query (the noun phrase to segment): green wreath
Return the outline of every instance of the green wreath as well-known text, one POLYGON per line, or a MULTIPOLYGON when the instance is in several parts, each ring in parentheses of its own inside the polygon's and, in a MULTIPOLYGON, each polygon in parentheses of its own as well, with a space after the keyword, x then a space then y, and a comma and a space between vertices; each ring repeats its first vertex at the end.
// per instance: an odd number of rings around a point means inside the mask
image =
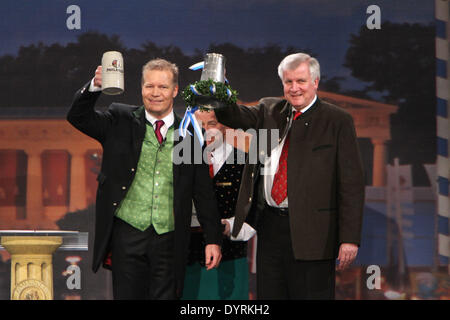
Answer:
POLYGON ((221 82, 217 82, 210 79, 206 80, 198 81, 193 84, 187 86, 182 92, 182 96, 187 105, 193 107, 197 106, 201 109, 210 109, 204 106, 211 102, 216 102, 212 105, 216 105, 220 104, 220 106, 236 104, 237 100, 238 91, 232 89, 229 85, 221 82))

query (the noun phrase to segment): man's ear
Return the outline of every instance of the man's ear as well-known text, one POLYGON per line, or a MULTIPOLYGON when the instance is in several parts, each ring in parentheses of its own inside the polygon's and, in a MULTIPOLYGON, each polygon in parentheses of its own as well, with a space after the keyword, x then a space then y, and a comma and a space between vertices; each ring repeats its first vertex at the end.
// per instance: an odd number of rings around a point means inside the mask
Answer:
POLYGON ((316 78, 313 83, 314 83, 314 86, 316 90, 318 89, 319 81, 321 81, 317 78, 316 78))

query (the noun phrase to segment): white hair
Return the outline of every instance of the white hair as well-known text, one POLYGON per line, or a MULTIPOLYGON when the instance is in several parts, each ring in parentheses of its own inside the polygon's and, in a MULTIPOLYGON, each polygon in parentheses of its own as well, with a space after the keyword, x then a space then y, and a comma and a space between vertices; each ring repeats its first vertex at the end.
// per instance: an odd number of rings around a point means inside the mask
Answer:
POLYGON ((289 70, 293 70, 297 68, 301 63, 307 62, 309 65, 309 70, 311 75, 312 81, 320 80, 320 65, 317 59, 305 53, 296 53, 287 56, 282 60, 278 67, 278 74, 282 82, 283 78, 284 71, 289 70))

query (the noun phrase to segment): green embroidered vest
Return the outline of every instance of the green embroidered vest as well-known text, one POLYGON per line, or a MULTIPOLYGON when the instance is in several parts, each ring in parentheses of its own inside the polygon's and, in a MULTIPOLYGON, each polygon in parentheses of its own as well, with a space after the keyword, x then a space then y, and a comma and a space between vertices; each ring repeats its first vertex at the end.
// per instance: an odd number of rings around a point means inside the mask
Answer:
POLYGON ((158 234, 169 232, 174 230, 173 196, 173 165, 172 161, 173 145, 173 136, 174 130, 172 125, 169 129, 166 136, 166 142, 160 146, 155 134, 152 126, 147 123, 145 137, 143 142, 140 156, 135 176, 131 186, 116 212, 116 216, 139 230, 144 231, 152 224, 158 234))

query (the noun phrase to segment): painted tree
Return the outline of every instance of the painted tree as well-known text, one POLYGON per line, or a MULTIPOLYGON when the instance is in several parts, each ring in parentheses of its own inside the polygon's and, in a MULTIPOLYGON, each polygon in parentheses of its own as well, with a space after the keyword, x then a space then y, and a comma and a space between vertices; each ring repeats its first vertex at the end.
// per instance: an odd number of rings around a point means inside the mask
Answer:
POLYGON ((379 95, 385 102, 399 105, 399 112, 391 117, 392 140, 389 146, 389 158, 399 157, 401 162, 411 163, 416 166, 415 175, 416 181, 420 184, 426 181, 426 176, 420 164, 427 163, 434 163, 435 159, 436 138, 435 111, 436 106, 435 89, 435 49, 434 42, 435 30, 433 25, 412 24, 406 23, 400 24, 384 22, 379 30, 370 30, 364 26, 360 29, 359 34, 351 36, 349 48, 347 52, 344 65, 350 69, 353 76, 367 83, 365 92, 379 95))

